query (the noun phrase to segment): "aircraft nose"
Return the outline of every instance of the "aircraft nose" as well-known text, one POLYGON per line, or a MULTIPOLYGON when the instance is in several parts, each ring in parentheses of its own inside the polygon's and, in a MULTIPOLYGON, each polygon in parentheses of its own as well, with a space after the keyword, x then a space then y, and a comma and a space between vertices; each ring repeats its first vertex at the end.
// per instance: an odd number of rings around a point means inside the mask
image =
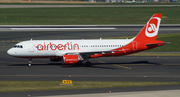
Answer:
POLYGON ((14 56, 15 54, 14 50, 12 48, 8 50, 7 53, 9 55, 14 56))

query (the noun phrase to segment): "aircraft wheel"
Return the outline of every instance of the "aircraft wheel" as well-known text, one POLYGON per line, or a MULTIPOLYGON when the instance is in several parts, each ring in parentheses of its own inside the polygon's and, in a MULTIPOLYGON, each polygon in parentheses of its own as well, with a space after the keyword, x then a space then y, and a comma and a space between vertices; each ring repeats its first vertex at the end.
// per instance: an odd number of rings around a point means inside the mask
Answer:
POLYGON ((91 65, 91 62, 87 62, 85 63, 86 67, 91 67, 92 63, 91 65))
POLYGON ((31 67, 31 64, 29 62, 28 67, 31 67))
POLYGON ((82 65, 82 61, 80 61, 76 64, 79 66, 81 66, 82 65))
POLYGON ((28 67, 31 67, 32 61, 32 59, 29 59, 28 63, 28 67))

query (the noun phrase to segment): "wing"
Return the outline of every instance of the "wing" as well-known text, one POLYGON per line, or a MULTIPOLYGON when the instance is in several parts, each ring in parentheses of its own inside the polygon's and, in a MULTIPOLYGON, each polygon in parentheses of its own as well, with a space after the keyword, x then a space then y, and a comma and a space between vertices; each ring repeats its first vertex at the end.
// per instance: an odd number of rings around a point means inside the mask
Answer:
POLYGON ((96 51, 92 52, 68 52, 64 54, 67 55, 78 55, 82 61, 83 60, 89 58, 95 58, 103 56, 103 54, 107 53, 105 54, 109 53, 110 54, 115 52, 112 51, 96 51))

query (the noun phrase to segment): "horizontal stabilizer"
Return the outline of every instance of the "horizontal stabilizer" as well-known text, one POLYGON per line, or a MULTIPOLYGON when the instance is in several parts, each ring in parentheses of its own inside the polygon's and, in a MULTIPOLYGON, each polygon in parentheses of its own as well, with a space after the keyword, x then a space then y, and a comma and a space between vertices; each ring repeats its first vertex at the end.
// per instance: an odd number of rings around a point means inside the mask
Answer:
POLYGON ((150 46, 154 45, 165 44, 163 43, 148 43, 150 44, 146 44, 146 46, 150 46))

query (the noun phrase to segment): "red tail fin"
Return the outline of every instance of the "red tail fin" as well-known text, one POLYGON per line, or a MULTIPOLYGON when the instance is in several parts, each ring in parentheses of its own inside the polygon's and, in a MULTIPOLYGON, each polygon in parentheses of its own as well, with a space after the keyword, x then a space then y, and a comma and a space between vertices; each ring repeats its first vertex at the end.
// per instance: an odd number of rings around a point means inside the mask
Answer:
POLYGON ((145 39, 148 40, 146 39, 150 40, 148 39, 152 40, 156 40, 156 39, 158 32, 160 24, 162 14, 154 14, 144 27, 135 38, 136 39, 145 39))

